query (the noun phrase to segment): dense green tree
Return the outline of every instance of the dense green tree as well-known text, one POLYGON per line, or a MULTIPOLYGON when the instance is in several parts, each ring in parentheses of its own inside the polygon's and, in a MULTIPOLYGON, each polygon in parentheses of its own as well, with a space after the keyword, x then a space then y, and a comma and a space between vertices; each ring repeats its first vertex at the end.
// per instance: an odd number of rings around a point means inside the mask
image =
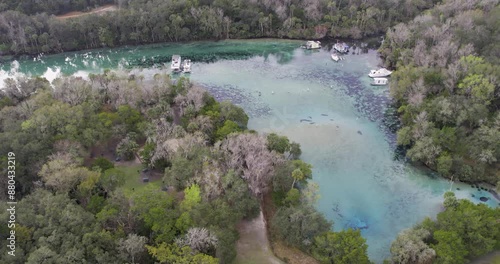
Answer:
POLYGON ((352 263, 367 264, 371 263, 368 258, 366 240, 361 235, 359 230, 348 229, 338 232, 327 232, 319 236, 315 237, 313 248, 313 256, 322 263, 329 264, 348 264, 352 263))
POLYGON ((138 150, 139 146, 135 141, 135 137, 130 134, 124 138, 120 141, 116 148, 116 153, 117 155, 125 160, 131 160, 135 158, 136 152, 138 150))
POLYGON ((150 231, 150 235, 155 235, 155 243, 171 243, 175 237, 177 232, 175 225, 176 219, 180 216, 179 211, 175 208, 174 199, 171 195, 156 188, 148 186, 148 188, 144 188, 139 192, 135 192, 133 198, 134 205, 133 209, 138 215, 145 225, 150 231))
POLYGON ((110 161, 107 159, 103 157, 97 157, 92 164, 91 168, 97 167, 103 172, 109 169, 110 169, 114 168, 114 164, 110 161))
POLYGON ((443 263, 450 264, 454 263, 458 264, 467 263, 465 256, 467 256, 467 251, 460 237, 455 232, 445 231, 440 230, 433 233, 433 238, 437 241, 436 245, 431 246, 435 249, 437 256, 436 263, 443 263))
POLYGON ((223 126, 219 128, 216 132, 216 138, 217 140, 221 140, 228 136, 229 134, 234 133, 242 131, 241 130, 240 126, 236 123, 230 120, 226 120, 223 126))
POLYGON ((275 151, 282 154, 290 150, 291 146, 289 140, 286 136, 280 136, 274 133, 272 133, 267 136, 267 145, 269 150, 271 151, 275 151))
POLYGON ((111 193, 112 192, 125 183, 125 174, 120 169, 112 168, 103 172, 100 177, 99 180, 98 184, 103 188, 105 192, 111 193))
POLYGON ((184 192, 184 199, 181 203, 180 205, 180 209, 184 211, 191 211, 195 206, 201 202, 200 189, 200 188, 197 184, 193 184, 185 189, 184 192))
POLYGON ((300 192, 298 189, 294 188, 293 188, 288 191, 288 192, 285 199, 285 203, 291 205, 296 205, 299 203, 300 199, 300 192))
POLYGON ((194 161, 192 161, 180 156, 176 156, 171 160, 172 166, 169 168, 165 169, 165 174, 164 178, 164 182, 179 189, 184 189, 189 179, 194 177, 196 172, 200 169, 200 164, 194 161))
POLYGON ((240 128, 245 129, 247 128, 248 121, 249 117, 248 116, 241 107, 235 105, 228 101, 225 101, 220 103, 220 117, 224 119, 225 121, 229 120, 232 121, 237 124, 240 128))
POLYGON ((187 246, 181 248, 174 244, 167 244, 163 243, 156 247, 150 246, 146 246, 150 254, 155 257, 155 259, 162 263, 182 264, 186 263, 201 264, 215 264, 219 263, 217 259, 205 254, 200 253, 196 254, 192 254, 191 249, 187 246))
POLYGON ((302 205, 303 206, 287 207, 283 207, 279 208, 271 221, 271 227, 272 233, 275 237, 284 241, 288 245, 295 246, 304 249, 308 248, 313 242, 315 237, 329 230, 331 225, 324 217, 323 215, 310 206, 302 205))

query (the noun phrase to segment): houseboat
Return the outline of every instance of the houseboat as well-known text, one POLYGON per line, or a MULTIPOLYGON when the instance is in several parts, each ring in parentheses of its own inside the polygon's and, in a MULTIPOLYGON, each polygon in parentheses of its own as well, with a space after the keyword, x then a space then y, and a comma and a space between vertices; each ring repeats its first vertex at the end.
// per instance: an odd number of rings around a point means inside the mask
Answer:
POLYGON ((172 58, 171 66, 171 70, 174 72, 180 72, 181 70, 181 59, 180 55, 173 55, 172 58))
POLYGON ((191 71, 191 60, 187 59, 183 61, 183 63, 182 67, 183 73, 190 73, 191 71))
POLYGON ((387 85, 388 81, 388 79, 386 78, 373 78, 373 82, 369 84, 371 84, 373 86, 383 86, 387 85))
POLYGON ((314 49, 320 49, 321 47, 321 42, 319 41, 307 41, 305 45, 301 46, 304 48, 309 50, 314 49))

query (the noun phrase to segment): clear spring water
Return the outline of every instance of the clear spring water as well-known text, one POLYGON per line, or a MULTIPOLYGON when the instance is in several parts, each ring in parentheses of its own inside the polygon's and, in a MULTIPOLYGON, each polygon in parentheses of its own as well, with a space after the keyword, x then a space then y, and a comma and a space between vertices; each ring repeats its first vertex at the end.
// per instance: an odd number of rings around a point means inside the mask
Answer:
POLYGON ((9 62, 0 65, 0 80, 17 75, 42 75, 51 80, 62 74, 71 74, 85 77, 90 72, 101 72, 106 68, 115 69, 134 68, 134 72, 149 77, 160 71, 169 71, 162 66, 165 61, 168 65, 172 53, 193 59, 191 80, 204 85, 218 100, 230 100, 244 108, 250 116, 249 127, 262 132, 278 132, 301 144, 303 152, 302 158, 314 166, 314 181, 319 184, 321 197, 317 205, 318 209, 334 222, 334 229, 338 230, 350 227, 361 228, 363 236, 367 239, 369 255, 372 260, 379 263, 389 255, 390 244, 401 230, 410 227, 427 216, 434 217, 441 208, 442 196, 445 191, 454 190, 458 198, 466 198, 479 203, 482 196, 490 199, 485 203, 495 207, 499 202, 489 192, 476 190, 469 185, 458 183, 451 184, 426 170, 416 168, 394 158, 394 135, 381 124, 389 102, 388 87, 372 87, 366 74, 380 63, 374 50, 358 55, 346 55, 344 60, 336 63, 331 60, 327 49, 312 52, 299 49, 300 42, 276 40, 259 40, 255 41, 230 41, 156 45, 68 53, 25 59, 13 64, 9 62))

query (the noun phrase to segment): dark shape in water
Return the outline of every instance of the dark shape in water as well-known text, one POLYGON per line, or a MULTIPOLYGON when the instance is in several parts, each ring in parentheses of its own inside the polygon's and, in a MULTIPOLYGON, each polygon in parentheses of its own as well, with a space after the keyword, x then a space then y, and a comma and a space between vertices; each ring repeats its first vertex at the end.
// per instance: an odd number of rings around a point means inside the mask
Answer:
POLYGON ((486 202, 490 199, 487 197, 480 197, 480 201, 485 202, 486 202))
POLYGON ((368 229, 369 228, 368 224, 361 220, 357 218, 354 218, 346 224, 347 227, 355 230, 360 229, 360 230, 364 229, 368 229))
POLYGON ((320 114, 323 116, 329 116, 326 114, 320 114))
POLYGON ((456 190, 460 190, 460 188, 456 188, 456 190))
POLYGON ((310 124, 315 124, 315 122, 311 122, 310 124))
POLYGON ((362 132, 358 130, 357 133, 361 135, 362 135, 362 132))
POLYGON ((312 117, 310 116, 307 117, 310 119, 312 119, 312 117))
POLYGON ((308 119, 301 119, 300 122, 312 122, 312 120, 308 119))
POLYGON ((473 194, 470 195, 474 198, 476 196, 473 194))

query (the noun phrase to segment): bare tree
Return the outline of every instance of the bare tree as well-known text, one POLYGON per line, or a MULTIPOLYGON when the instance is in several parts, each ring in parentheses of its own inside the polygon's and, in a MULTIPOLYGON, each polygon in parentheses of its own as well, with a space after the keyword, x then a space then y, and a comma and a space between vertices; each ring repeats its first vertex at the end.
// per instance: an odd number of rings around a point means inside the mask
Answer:
POLYGON ((147 238, 145 237, 134 234, 128 234, 127 239, 120 239, 118 243, 119 243, 119 248, 122 252, 127 254, 131 259, 132 263, 135 263, 135 259, 137 255, 145 251, 145 245, 147 241, 147 238))
POLYGON ((271 177, 273 173, 275 164, 281 162, 283 158, 272 153, 267 148, 267 141, 265 137, 254 134, 234 134, 228 136, 225 140, 217 144, 216 148, 218 148, 225 153, 225 165, 227 169, 232 169, 241 175, 247 182, 252 193, 256 196, 262 195, 268 188, 271 177))
POLYGON ((216 245, 217 247, 218 240, 214 233, 213 235, 207 228, 200 228, 194 227, 196 228, 190 228, 186 234, 182 237, 176 239, 176 243, 179 247, 188 246, 195 252, 207 253, 215 249, 216 245))
POLYGON ((407 264, 431 264, 436 256, 436 252, 422 241, 430 237, 430 231, 423 229, 408 229, 401 232, 391 246, 392 259, 392 263, 407 264))
POLYGON ((64 78, 59 78, 53 81, 54 90, 53 93, 55 98, 59 100, 67 103, 71 105, 78 105, 86 101, 91 98, 92 94, 92 88, 90 84, 86 81, 80 78, 74 77, 62 77, 64 78))

